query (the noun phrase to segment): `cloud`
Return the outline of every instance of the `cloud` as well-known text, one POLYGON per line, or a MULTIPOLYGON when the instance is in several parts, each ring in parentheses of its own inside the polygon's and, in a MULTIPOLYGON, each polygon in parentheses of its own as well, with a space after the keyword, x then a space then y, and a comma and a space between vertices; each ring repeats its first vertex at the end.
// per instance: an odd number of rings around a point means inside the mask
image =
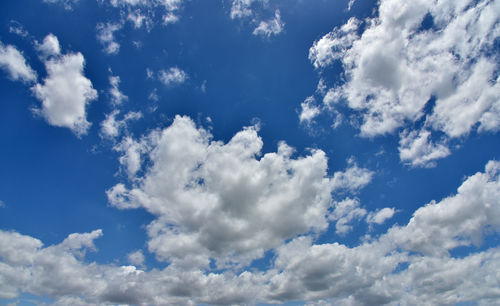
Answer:
POLYGON ((48 3, 54 4, 58 4, 63 5, 65 9, 70 10, 71 10, 73 5, 77 3, 80 0, 43 0, 43 2, 48 3))
POLYGON ((400 135, 399 150, 399 154, 401 161, 407 163, 413 167, 432 167, 436 166, 435 160, 450 156, 450 151, 446 145, 441 143, 435 145, 429 138, 432 134, 427 130, 423 129, 423 130, 410 132, 406 130, 400 135))
POLYGON ((42 57, 42 58, 46 59, 47 57, 52 56, 59 55, 60 53, 60 47, 58 39, 55 35, 51 34, 48 34, 44 39, 42 43, 40 45, 37 41, 35 44, 36 49, 41 53, 42 57))
POLYGON ((141 267, 144 265, 145 259, 144 255, 141 250, 137 250, 128 254, 127 257, 128 260, 132 265, 141 267))
POLYGON ((123 23, 99 23, 96 27, 97 33, 97 37, 98 41, 102 44, 104 48, 104 52, 110 55, 117 54, 120 48, 120 44, 115 41, 114 32, 118 31, 123 27, 123 23))
POLYGON ((273 35, 277 35, 282 32, 283 28, 285 24, 282 22, 280 12, 281 11, 277 10, 276 9, 274 18, 270 20, 265 21, 261 21, 258 26, 254 29, 253 34, 254 35, 259 35, 267 37, 269 37, 273 35))
MULTIPOLYGON (((340 61, 344 70, 345 81, 329 90, 335 94, 323 100, 330 108, 340 102, 356 112, 361 121, 360 136, 371 137, 393 133, 403 128, 408 130, 402 137, 410 135, 415 139, 424 139, 428 133, 444 133, 447 139, 465 137, 472 131, 498 131, 500 127, 500 96, 498 72, 498 51, 494 46, 500 32, 498 1, 479 1, 472 3, 467 2, 445 1, 438 2, 427 0, 403 4, 396 0, 384 0, 379 3, 377 16, 363 20, 350 19, 346 24, 333 30, 314 43, 309 52, 309 59, 320 72, 326 69, 335 61, 340 61), (425 116, 428 129, 417 136, 409 127, 425 116), (424 20, 431 20, 430 25, 422 26, 424 20)), ((429 166, 431 160, 444 157, 447 149, 440 145, 428 144, 426 150, 422 147, 421 154, 407 154, 404 161, 414 166, 429 166)))
POLYGON ((367 223, 372 224, 382 224, 387 220, 391 218, 392 218, 396 211, 394 208, 390 208, 386 207, 374 212, 369 213, 366 219, 367 223))
MULTIPOLYGON (((500 268, 500 248, 474 250, 460 257, 451 257, 448 252, 459 246, 479 245, 484 234, 500 230, 500 162, 490 161, 485 165, 485 170, 467 177, 455 194, 438 201, 432 201, 416 210, 407 225, 393 226, 385 233, 377 237, 367 237, 359 245, 350 247, 336 242, 316 244, 312 233, 295 236, 287 242, 282 241, 275 247, 275 255, 268 271, 208 271, 175 259, 166 268, 143 271, 134 266, 122 266, 89 262, 84 258, 86 251, 95 251, 94 240, 102 235, 102 230, 70 235, 59 244, 44 246, 40 240, 14 232, 0 231, 0 298, 13 299, 23 293, 51 297, 56 305, 79 304, 149 304, 154 305, 177 304, 237 304, 276 303, 291 301, 309 301, 313 303, 343 305, 417 304, 423 301, 430 304, 473 302, 484 304, 494 304, 498 298, 499 279, 495 276, 500 268)), ((205 137, 200 146, 221 154, 219 158, 225 161, 233 154, 240 156, 241 148, 233 147, 239 142, 257 138, 251 129, 244 130, 227 144, 209 140, 210 135, 205 134, 186 118, 178 117, 167 130, 159 131, 157 146, 151 148, 157 163, 161 160, 162 167, 177 167, 162 150, 185 151, 186 147, 170 141, 162 144, 162 137, 183 126, 181 140, 185 140, 189 130, 197 137, 205 137)), ((272 180, 276 183, 276 175, 293 176, 304 182, 315 172, 309 163, 315 154, 297 159, 290 159, 290 149, 283 144, 278 152, 264 155, 259 161, 251 156, 255 150, 248 152, 245 158, 266 166, 274 176, 272 180), (294 171, 280 170, 285 162, 302 164, 294 171)), ((171 248, 169 252, 179 252, 195 261, 200 254, 198 247, 204 240, 197 240, 195 233, 197 214, 192 214, 182 230, 172 223, 176 230, 170 231, 161 225, 159 218, 148 226, 148 231, 164 231, 159 247, 171 248), (170 241, 172 235, 182 236, 170 241)), ((211 210, 208 202, 193 201, 181 204, 189 210, 197 206, 197 213, 214 223, 228 210, 216 209, 214 215, 204 214, 199 210, 211 210)), ((260 219, 244 219, 255 224, 257 232, 249 230, 250 241, 259 240, 259 234, 267 231, 261 220, 271 216, 259 210, 260 219)), ((173 182, 161 183, 155 175, 160 169, 158 164, 152 166, 145 180, 165 186, 173 182)), ((390 208, 375 212, 374 223, 384 222, 392 212, 390 208)), ((170 209, 174 202, 158 208, 172 212, 162 218, 176 218, 183 214, 182 210, 170 209)), ((143 264, 143 252, 137 251, 129 254, 129 260, 138 265, 143 264)), ((280 227, 287 222, 287 209, 272 221, 280 227)), ((139 193, 135 193, 137 201, 149 201, 147 209, 151 211, 154 199, 144 197, 139 200, 139 193)), ((192 158, 194 152, 189 150, 187 156, 179 153, 180 163, 192 158)), ((344 204, 347 212, 359 207, 355 200, 349 200, 353 205, 344 204)), ((261 168, 257 165, 254 179, 267 178, 258 175, 261 168)), ((265 207, 270 210, 281 206, 269 202, 265 207)), ((235 227, 244 220, 233 217, 235 227)), ((290 183, 285 179, 280 185, 285 189, 290 183)), ((171 195, 171 189, 162 189, 165 196, 171 195)), ((287 197, 289 192, 281 192, 274 196, 287 197)), ((198 171, 206 165, 195 166, 190 171, 198 171)), ((138 208, 147 202, 135 202, 138 208)), ((205 155, 207 164, 212 157, 205 155)), ((317 177, 324 177, 322 169, 317 177)), ((297 212, 299 220, 305 216, 297 212)), ((294 185, 290 190, 303 187, 294 185)), ((244 143, 252 147, 252 141, 244 143)))
POLYGON ((93 100, 97 98, 97 92, 92 86, 92 82, 83 75, 84 63, 84 56, 80 53, 69 53, 51 58, 45 61, 47 76, 43 82, 35 85, 32 89, 37 99, 42 100, 42 106, 33 110, 38 114, 45 118, 48 123, 55 126, 69 128, 78 136, 86 134, 91 124, 86 120, 86 106, 93 100))
POLYGON ((15 20, 11 20, 9 23, 9 32, 20 36, 21 37, 26 37, 30 34, 24 28, 22 24, 15 20))
POLYGON ((355 192, 361 189, 371 182, 374 172, 370 170, 365 168, 361 168, 355 163, 353 159, 348 159, 349 167, 344 171, 339 171, 335 172, 332 181, 333 186, 334 190, 355 192))
POLYGON ((158 77, 161 82, 167 86, 172 86, 180 84, 185 82, 188 77, 188 75, 182 70, 176 67, 172 67, 167 70, 160 70, 158 73, 158 77))
POLYGON ((118 105, 127 100, 129 98, 121 92, 119 88, 120 78, 119 76, 111 76, 110 75, 109 80, 111 87, 109 91, 109 92, 111 96, 111 100, 114 105, 118 105))
POLYGON ((154 132, 139 141, 127 139, 123 146, 124 156, 120 161, 131 168, 130 173, 137 173, 142 160, 148 160, 150 166, 142 170, 144 174, 129 189, 120 183, 108 191, 108 197, 111 204, 119 208, 130 208, 143 207, 157 217, 148 227, 149 249, 161 259, 192 267, 209 265, 209 258, 214 258, 220 267, 227 264, 246 265, 252 260, 263 256, 265 250, 278 246, 283 240, 311 230, 320 231, 326 228, 327 222, 325 215, 330 204, 332 185, 326 174, 326 156, 321 150, 312 150, 309 155, 295 159, 291 157, 293 149, 281 142, 276 153, 269 153, 259 158, 262 145, 256 126, 246 128, 239 132, 226 144, 212 140, 208 131, 196 127, 190 118, 177 116, 171 126, 154 132))
POLYGON ((118 137, 122 131, 127 131, 127 125, 129 121, 137 120, 143 117, 142 112, 129 112, 125 114, 121 120, 117 120, 117 116, 120 114, 120 110, 115 110, 108 114, 107 114, 105 118, 101 123, 101 137, 105 137, 110 139, 118 137))
POLYGON ((15 81, 20 80, 25 83, 35 82, 37 78, 36 72, 27 64, 25 59, 22 53, 13 46, 9 45, 5 46, 0 41, 0 68, 7 72, 10 78, 15 81))
POLYGON ((335 225, 336 229, 336 233, 340 235, 344 235, 351 231, 353 226, 348 224, 357 219, 359 220, 363 218, 367 213, 367 212, 364 208, 360 208, 360 203, 358 199, 347 198, 339 202, 336 202, 333 204, 334 208, 333 213, 329 216, 329 220, 336 221, 335 225))
POLYGON ((251 7, 253 3, 258 1, 260 0, 233 0, 232 3, 230 14, 231 19, 241 18, 246 17, 252 16, 252 12, 251 7))
POLYGON ((304 123, 308 124, 312 122, 312 121, 316 116, 320 114, 320 109, 318 106, 314 105, 316 101, 315 100, 313 96, 311 96, 307 98, 301 104, 301 112, 299 117, 300 123, 304 123))

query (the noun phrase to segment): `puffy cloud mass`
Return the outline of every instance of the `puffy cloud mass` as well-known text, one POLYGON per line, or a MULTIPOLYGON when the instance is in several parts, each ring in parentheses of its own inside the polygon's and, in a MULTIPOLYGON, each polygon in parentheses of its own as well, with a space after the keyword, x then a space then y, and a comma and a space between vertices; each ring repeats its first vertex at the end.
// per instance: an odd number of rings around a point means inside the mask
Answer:
POLYGON ((190 118, 177 116, 171 126, 163 130, 154 132, 139 142, 128 140, 124 150, 124 163, 135 172, 139 169, 138 163, 147 158, 152 166, 144 170, 145 175, 129 188, 120 183, 108 191, 110 202, 118 208, 130 208, 143 207, 158 217, 148 228, 150 239, 148 248, 160 258, 172 261, 188 261, 190 265, 208 265, 208 258, 216 258, 220 266, 228 263, 247 264, 253 259, 261 257, 266 249, 277 247, 283 240, 312 229, 319 231, 327 227, 326 215, 330 202, 333 183, 326 175, 327 163, 325 154, 319 150, 312 150, 309 156, 293 159, 293 149, 281 142, 276 153, 267 153, 261 157, 262 140, 257 134, 257 126, 248 127, 239 132, 226 144, 211 140, 211 135, 205 130, 196 127, 190 118), (140 152, 148 152, 142 158, 140 152))
POLYGON ((7 72, 9 76, 12 80, 20 80, 26 83, 35 82, 37 78, 37 74, 26 62, 26 60, 21 52, 11 45, 4 46, 0 41, 0 68, 7 72))
POLYGON ((188 75, 182 70, 176 67, 172 67, 167 70, 160 70, 158 74, 158 76, 159 80, 167 86, 172 86, 180 84, 184 82, 188 77, 188 75))
POLYGON ((274 18, 270 20, 265 21, 261 21, 258 26, 254 29, 253 34, 254 35, 259 35, 267 37, 269 37, 273 35, 277 35, 282 32, 284 25, 284 24, 281 19, 280 11, 276 9, 274 18))
POLYGON ((43 82, 35 85, 32 89, 35 95, 42 103, 41 108, 35 109, 35 112, 45 118, 49 124, 60 127, 65 127, 71 129, 75 134, 80 135, 86 134, 90 124, 86 118, 86 106, 93 100, 97 98, 97 92, 92 86, 92 82, 83 75, 84 63, 84 56, 80 53, 70 53, 53 57, 45 61, 47 76, 43 82))
MULTIPOLYGON (((438 201, 432 201, 416 210, 408 224, 403 226, 394 225, 386 233, 376 237, 367 237, 359 245, 351 247, 336 242, 320 244, 314 242, 315 235, 303 234, 276 245, 272 261, 267 271, 211 272, 178 259, 165 268, 143 271, 134 266, 103 265, 84 261, 86 251, 96 251, 93 241, 103 234, 101 230, 80 234, 71 234, 60 244, 44 246, 39 239, 13 232, 0 231, 0 298, 10 299, 18 297, 21 292, 52 297, 56 304, 145 304, 154 305, 177 304, 193 305, 199 303, 224 304, 278 303, 295 300, 304 300, 321 304, 350 305, 378 305, 453 304, 471 302, 488 305, 496 304, 500 297, 498 273, 500 266, 500 248, 473 250, 460 257, 451 257, 449 252, 459 246, 479 245, 484 234, 500 230, 500 162, 489 161, 484 170, 468 177, 455 194, 438 201)), ((262 180, 278 184, 285 181, 297 188, 294 181, 317 178, 315 188, 307 184, 296 196, 308 189, 310 193, 321 194, 323 182, 323 155, 316 152, 306 157, 295 159, 290 158, 291 149, 282 144, 278 152, 264 155, 259 161, 253 157, 258 146, 242 157, 241 146, 251 146, 258 138, 253 127, 238 133, 228 144, 212 141, 204 130, 196 129, 187 118, 178 117, 172 126, 154 136, 157 145, 150 152, 153 164, 140 184, 141 192, 120 187, 134 202, 127 202, 119 193, 112 203, 128 207, 143 206, 152 211, 170 211, 148 226, 149 230, 159 234, 150 240, 160 239, 161 243, 150 245, 157 255, 183 255, 191 260, 200 259, 213 231, 196 232, 201 215, 222 230, 228 230, 224 223, 232 221, 233 231, 251 222, 267 228, 241 236, 241 232, 219 232, 217 236, 224 243, 230 242, 229 236, 234 233, 254 248, 259 248, 259 235, 282 235, 275 231, 285 225, 293 214, 283 210, 281 216, 274 220, 275 227, 265 221, 273 209, 287 207, 281 205, 289 200, 289 193, 274 194, 273 187, 264 188, 260 195, 274 197, 277 202, 268 202, 268 207, 253 207, 262 220, 241 217, 235 209, 249 209, 244 202, 227 202, 238 207, 218 207, 216 202, 182 202, 189 213, 194 213, 189 220, 181 207, 172 202, 166 207, 145 192, 170 200, 197 199, 193 192, 211 192, 214 199, 221 196, 206 175, 206 187, 201 186, 200 180, 185 182, 190 173, 210 173, 202 169, 215 162, 211 154, 228 161, 228 167, 233 170, 233 180, 244 183, 238 192, 262 180), (168 166, 181 170, 174 178, 161 177, 166 183, 155 182, 165 188, 162 195, 152 184, 168 166), (249 161, 254 164, 257 175, 246 180, 241 171, 249 161), (191 136, 197 138, 201 156, 186 150, 191 136), (160 143, 174 134, 187 141, 183 143, 160 143), (177 178, 186 190, 183 194, 171 189, 177 178), (222 215, 232 213, 233 218, 227 221, 224 216, 210 214, 211 209, 222 215), (171 158, 183 150, 187 153, 174 163, 171 158), (199 165, 190 164, 193 157, 205 157, 199 165), (235 166, 233 158, 243 158, 243 166, 235 166), (170 223, 169 228, 159 225, 161 218, 170 223), (178 163, 193 165, 187 168, 179 168, 178 163), (310 167, 315 160, 319 167, 310 167), (273 178, 260 177, 265 173, 273 178), (203 240, 198 236, 207 233, 203 240)), ((369 217, 375 223, 382 223, 394 213, 392 209, 383 209, 369 217)), ((128 254, 128 260, 139 267, 145 263, 141 250, 128 254)), ((355 200, 348 200, 341 210, 348 212, 359 207, 355 200)), ((223 167, 219 178, 227 185, 227 170, 223 167)), ((321 208, 320 197, 310 205, 311 209, 321 208)), ((296 215, 293 221, 306 222, 307 217, 296 215)), ((278 189, 288 187, 284 183, 278 189)))
POLYGON ((447 156, 446 140, 466 136, 472 131, 497 131, 500 127, 500 80, 498 76, 498 48, 494 47, 500 35, 500 1, 438 1, 424 0, 405 3, 397 0, 383 0, 379 2, 378 16, 364 20, 351 19, 344 25, 335 29, 314 43, 310 50, 309 57, 315 68, 324 69, 337 60, 343 64, 346 82, 330 89, 324 101, 330 107, 337 103, 344 103, 361 116, 360 136, 371 137, 391 133, 425 118, 425 130, 416 135, 414 131, 407 131, 401 142, 401 159, 413 166, 432 166, 434 160, 447 156), (433 144, 426 140, 432 132, 445 133, 445 139, 441 143, 433 144))

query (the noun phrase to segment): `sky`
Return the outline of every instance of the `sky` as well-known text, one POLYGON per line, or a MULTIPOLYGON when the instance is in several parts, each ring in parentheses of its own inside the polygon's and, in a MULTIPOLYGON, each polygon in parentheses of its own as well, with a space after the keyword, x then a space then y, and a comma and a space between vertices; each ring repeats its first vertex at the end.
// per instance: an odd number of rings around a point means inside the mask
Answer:
POLYGON ((500 301, 500 47, 500 0, 335 0, 26 0, 1 2, 0 7, 0 305, 498 305, 500 301))

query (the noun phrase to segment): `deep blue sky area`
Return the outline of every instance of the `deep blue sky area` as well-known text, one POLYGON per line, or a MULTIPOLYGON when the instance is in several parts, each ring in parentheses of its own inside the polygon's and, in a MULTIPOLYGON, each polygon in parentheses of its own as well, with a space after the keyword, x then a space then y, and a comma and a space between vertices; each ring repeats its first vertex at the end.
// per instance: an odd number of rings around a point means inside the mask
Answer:
MULTIPOLYGON (((444 17, 458 18, 434 3, 404 5, 405 1, 350 1, 331 1, 227 0, 131 1, 25 0, 0 3, 0 226, 0 263, 17 270, 19 262, 9 261, 10 247, 22 248, 6 237, 15 232, 43 241, 37 252, 59 245, 69 235, 102 229, 103 235, 81 247, 61 251, 89 269, 85 274, 102 273, 104 280, 121 266, 133 265, 145 271, 141 282, 159 290, 140 294, 125 286, 132 297, 122 292, 123 304, 274 304, 299 305, 320 300, 332 305, 348 301, 368 304, 411 303, 420 295, 430 305, 443 300, 445 293, 430 294, 418 285, 409 283, 418 261, 464 259, 452 271, 466 271, 468 255, 485 256, 492 266, 498 253, 498 220, 488 219, 500 210, 498 169, 485 174, 485 164, 500 158, 500 96, 498 92, 499 13, 491 13, 490 32, 469 34, 483 39, 477 50, 446 45, 440 35, 449 29, 444 17), (243 162, 233 165, 234 180, 221 187, 210 187, 210 174, 223 181, 224 171, 193 176, 199 189, 207 188, 205 196, 198 202, 191 180, 177 190, 168 181, 179 173, 160 174, 171 163, 184 167, 185 155, 159 157, 153 154, 188 139, 153 140, 148 135, 174 129, 180 122, 175 115, 188 116, 196 127, 210 132, 209 139, 225 144, 244 128, 256 125, 264 146, 256 159, 277 151, 282 140, 295 149, 289 160, 300 160, 321 149, 329 166, 323 176, 329 188, 304 173, 314 171, 316 164, 283 172, 299 181, 272 181, 244 194, 251 180, 238 187, 236 174, 248 171, 243 162), (81 76, 88 79, 98 98, 82 98, 70 79, 53 103, 74 103, 79 99, 88 99, 83 118, 92 124, 81 134, 70 126, 54 124, 48 117, 60 115, 47 110, 35 88, 49 83, 48 65, 57 64, 81 52, 85 62, 81 76), (203 208, 215 196, 232 205, 258 209, 252 199, 270 197, 269 210, 295 191, 293 200, 267 225, 268 216, 255 217, 249 212, 230 226, 246 224, 251 231, 232 241, 217 230, 233 210, 189 211, 191 202, 203 208), (385 284, 359 275, 368 259, 321 274, 313 262, 334 268, 346 258, 366 258, 354 252, 372 242, 374 249, 389 247, 375 256, 399 256, 373 265, 382 268, 385 262, 394 262, 400 268, 366 273, 414 288, 415 292, 380 291, 385 284), (120 183, 155 200, 124 201, 135 208, 123 210, 106 194, 120 183), (168 283, 200 270, 185 283, 219 274, 224 283, 201 281, 196 292, 177 295, 168 283), (471 87, 484 86, 479 93, 469 95, 461 86, 473 78, 473 70, 483 60, 489 61, 493 73, 471 87), (396 120, 396 126, 388 131, 363 135, 365 121, 376 116, 396 120), (258 280, 239 284, 255 294, 237 296, 228 275, 246 273, 263 273, 258 280), (140 146, 140 168, 130 175, 126 150, 119 148, 128 139, 140 146), (418 66, 434 55, 472 52, 457 59, 450 69, 441 57, 441 69, 418 66), (13 47, 36 77, 22 80, 11 75, 17 68, 7 50, 13 47), (141 118, 119 121, 117 135, 106 136, 102 125, 114 111, 117 122, 133 111, 141 118), (454 122, 479 108, 483 107, 466 132, 453 135, 454 122), (478 172, 491 177, 463 191, 465 201, 457 198, 457 188, 478 172), (56 37, 61 52, 44 55, 41 44, 50 33, 56 37), (372 72, 368 60, 383 62, 386 58, 404 68, 372 72), (399 89, 369 78, 395 72, 399 89), (430 94, 427 108, 418 108, 413 89, 430 94), (116 89, 128 98, 114 104, 111 77, 120 77, 116 89), (309 219, 301 207, 310 207, 322 212, 319 219, 309 219), (308 100, 317 112, 312 118, 301 120, 308 100), (146 21, 137 29, 127 16, 140 13, 146 21), (413 155, 405 158, 403 142, 413 137, 413 155), (346 255, 330 249, 315 253, 314 247, 334 248, 339 245, 352 253, 346 255), (441 93, 437 80, 451 79, 447 96, 441 93), (189 262, 194 255, 207 256, 208 267, 189 262), (177 69, 184 76, 169 82, 161 77, 177 69), (337 288, 340 272, 342 281, 365 284, 366 292, 352 284, 337 288), (100 27, 117 26, 106 39, 100 38, 100 27), (328 103, 327 90, 342 92, 339 99, 328 103), (468 219, 454 209, 486 214, 468 219), (161 20, 170 13, 179 20, 166 25, 161 20), (164 224, 160 233, 147 232, 157 222, 164 224), (273 193, 277 185, 294 186, 292 190, 273 193), (176 234, 177 240, 163 240, 156 249, 152 242, 176 234), (443 117, 463 104, 462 112, 447 119, 443 117), (128 254, 138 251, 145 259, 134 261, 128 254), (339 30, 352 19, 356 30, 339 30), (312 246, 298 247, 300 239, 310 239, 312 246), (444 231, 425 236, 433 225, 444 231), (267 22, 268 32, 258 34, 257 28, 267 22), (105 47, 115 42, 120 48, 111 52, 105 47), (420 209, 422 218, 410 222, 414 213, 420 209), (405 21, 419 15, 416 27, 405 21), (421 73, 422 85, 409 79, 421 73), (449 98, 456 106, 443 110, 449 98), (432 41, 437 47, 431 52, 425 49, 432 41), (415 135, 431 135, 421 143, 415 135), (213 240, 227 248, 220 249, 209 243, 213 240), (197 222, 200 213, 211 219, 197 222), (342 116, 342 122, 334 127, 336 116, 342 116), (421 236, 403 239, 413 231, 421 236), (497 125, 485 129, 487 119, 497 125), (430 42, 416 45, 417 37, 430 42), (362 97, 362 107, 352 97, 362 97), (357 203, 342 210, 347 201, 357 203), (301 219, 287 219, 292 212, 301 219), (212 285, 225 292, 215 294, 212 285), (164 210, 154 211, 153 202, 164 210), (243 196, 231 198, 241 190, 243 196), (242 15, 233 14, 240 7, 242 15)), ((110 291, 118 287, 115 279, 96 289, 74 289, 59 292, 43 282, 12 281, 10 289, 0 290, 0 303, 77 303, 121 303, 110 291)), ((499 299, 474 295, 455 283, 450 304, 476 302, 493 305, 499 299)), ((499 1, 471 1, 468 7, 459 8, 459 15, 475 9, 476 15, 498 6, 499 1)), ((219 160, 207 153, 192 168, 179 170, 193 173, 219 160)), ((30 259, 33 267, 44 260, 30 259)))

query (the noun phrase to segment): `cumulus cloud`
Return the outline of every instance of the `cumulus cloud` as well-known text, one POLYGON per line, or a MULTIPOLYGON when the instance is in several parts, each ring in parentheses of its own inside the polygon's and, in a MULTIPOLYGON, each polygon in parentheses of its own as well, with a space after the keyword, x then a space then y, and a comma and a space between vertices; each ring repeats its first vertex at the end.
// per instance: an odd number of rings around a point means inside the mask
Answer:
POLYGON ((110 75, 109 80, 111 87, 109 91, 109 93, 111 96, 111 101, 114 105, 118 105, 127 100, 128 98, 126 95, 121 92, 119 88, 120 78, 119 76, 111 76, 110 75))
POLYGON ((336 233, 340 235, 347 234, 352 228, 351 222, 357 219, 358 220, 362 219, 367 213, 365 209, 360 207, 360 203, 358 199, 347 198, 339 202, 334 202, 334 208, 333 212, 329 217, 330 220, 335 221, 336 233))
POLYGON ((22 24, 15 20, 11 20, 9 23, 9 32, 20 36, 21 37, 27 37, 29 34, 27 30, 25 30, 22 24))
POLYGON ((277 35, 282 32, 284 25, 284 24, 281 19, 280 11, 276 9, 274 18, 270 20, 265 21, 261 21, 258 26, 254 29, 253 34, 254 35, 259 35, 267 37, 269 37, 273 35, 277 35))
POLYGON ((97 33, 97 37, 98 41, 102 44, 104 48, 104 52, 111 55, 118 53, 120 48, 120 44, 115 41, 114 33, 122 28, 123 24, 121 23, 99 23, 96 27, 97 33))
POLYGON ((40 45, 37 41, 36 44, 36 48, 41 54, 42 58, 46 58, 50 56, 54 56, 60 54, 60 47, 58 39, 55 35, 51 34, 48 34, 44 39, 42 43, 40 45))
POLYGON ((80 0, 43 0, 43 2, 54 4, 58 4, 63 5, 65 9, 70 10, 71 10, 73 5, 77 3, 80 0))
POLYGON ((35 82, 37 78, 37 74, 26 62, 26 60, 21 52, 11 45, 4 46, 0 41, 0 68, 6 72, 7 72, 10 78, 15 81, 20 80, 25 83, 35 82))
POLYGON ((392 218, 396 211, 394 208, 385 207, 385 208, 378 210, 379 211, 369 213, 366 219, 367 223, 372 224, 382 224, 387 220, 392 218))
MULTIPOLYGON (((423 141, 428 132, 441 132, 451 139, 465 136, 472 131, 497 131, 500 127, 498 61, 498 51, 494 46, 500 34, 500 5, 498 1, 433 1, 427 0, 405 3, 394 0, 384 0, 379 2, 378 15, 361 21, 353 19, 317 40, 310 49, 309 57, 315 68, 323 70, 337 60, 342 63, 346 82, 331 89, 334 94, 323 101, 329 106, 342 102, 357 113, 361 117, 360 136, 371 137, 392 133, 414 123, 426 115, 429 129, 416 137, 412 130, 404 134, 423 141), (430 25, 422 26, 424 19, 431 20, 430 25), (430 100, 435 100, 435 104, 427 109, 430 100), (361 32, 360 24, 365 26, 361 32)), ((432 159, 441 158, 449 154, 443 146, 428 143, 425 149, 421 143, 420 148, 414 147, 413 153, 404 154, 406 162, 414 166, 428 166, 432 159)))
POLYGON ((93 100, 97 98, 97 92, 92 86, 92 82, 83 75, 84 63, 84 56, 80 53, 70 53, 53 57, 45 61, 47 76, 42 83, 36 84, 32 89, 34 94, 42 103, 41 108, 36 108, 34 111, 46 119, 49 124, 60 127, 65 127, 70 129, 76 134, 80 136, 86 134, 91 124, 86 120, 86 106, 93 100))
POLYGON ((320 109, 318 106, 314 105, 316 102, 313 96, 311 96, 307 98, 301 104, 301 112, 299 117, 300 123, 304 123, 308 124, 312 122, 315 117, 321 113, 320 109))
POLYGON ((149 249, 160 258, 190 266, 206 266, 211 258, 215 258, 218 264, 248 264, 252 260, 262 256, 265 250, 278 246, 284 239, 312 230, 321 231, 328 225, 325 215, 330 204, 332 184, 326 174, 327 166, 325 154, 319 150, 312 150, 310 155, 295 159, 291 157, 293 149, 281 142, 276 153, 268 153, 261 157, 262 140, 257 134, 257 126, 248 127, 239 132, 226 144, 212 140, 208 131, 196 127, 190 118, 177 116, 170 127, 156 131, 140 141, 129 139, 123 145, 123 164, 130 165, 131 173, 137 172, 143 160, 148 159, 151 166, 143 170, 145 174, 128 189, 121 183, 108 190, 108 196, 111 204, 119 208, 143 207, 158 217, 148 227, 149 249))
POLYGON ((370 170, 365 168, 361 168, 355 163, 353 159, 348 159, 349 167, 344 171, 339 171, 335 172, 332 181, 334 190, 341 191, 346 191, 354 192, 358 191, 370 183, 373 177, 374 172, 370 170))
POLYGON ((131 121, 141 119, 143 115, 141 112, 129 112, 125 114, 121 120, 117 119, 117 116, 120 114, 120 110, 115 110, 108 114, 107 114, 105 118, 101 123, 101 136, 105 137, 110 139, 118 137, 122 131, 127 131, 128 122, 131 121))
POLYGON ((167 70, 160 70, 158 73, 158 79, 167 86, 172 86, 180 84, 185 82, 188 77, 188 75, 182 70, 176 67, 172 67, 167 70))
MULTIPOLYGON (((84 258, 86 251, 95 251, 94 240, 103 235, 101 230, 71 234, 60 244, 45 246, 39 239, 13 232, 0 231, 0 298, 12 299, 26 293, 54 298, 56 305, 77 304, 147 304, 154 305, 177 304, 235 304, 278 303, 295 300, 339 305, 396 304, 410 305, 424 302, 431 304, 474 302, 482 304, 495 304, 499 297, 497 272, 500 268, 500 248, 473 251, 461 257, 451 257, 449 251, 459 246, 479 245, 484 234, 500 230, 500 162, 488 161, 484 171, 468 176, 455 194, 438 201, 432 201, 416 210, 407 225, 392 226, 386 233, 374 238, 368 236, 359 245, 350 247, 336 242, 317 244, 307 231, 284 243, 282 233, 288 222, 312 222, 321 220, 328 197, 325 204, 309 201, 310 205, 281 205, 298 188, 302 188, 295 196, 312 197, 301 193, 321 194, 323 187, 312 187, 325 181, 323 155, 291 159, 291 149, 282 143, 277 153, 269 153, 256 160, 254 153, 261 145, 252 127, 241 131, 227 144, 211 140, 207 132, 195 127, 190 119, 178 117, 170 127, 155 133, 156 144, 146 154, 151 154, 151 167, 139 185, 143 190, 128 189, 123 185, 115 186, 117 198, 111 200, 114 205, 144 207, 159 217, 147 227, 149 231, 160 235, 151 237, 150 249, 158 254, 184 256, 185 260, 173 260, 166 268, 143 271, 134 266, 121 266, 87 262, 84 258), (201 217, 221 228, 216 237, 227 243, 228 235, 252 222, 257 227, 238 237, 256 249, 270 233, 279 237, 270 268, 266 271, 207 271, 187 262, 203 261, 205 243, 214 232, 196 231, 201 217), (237 206, 223 208, 207 201, 197 201, 194 189, 201 191, 200 179, 205 179, 206 188, 215 198, 220 196, 208 176, 195 176, 197 181, 181 179, 179 185, 184 185, 185 192, 170 189, 182 176, 190 177, 193 172, 208 173, 201 169, 214 162, 214 167, 226 162, 231 171, 233 181, 249 183, 240 186, 255 188, 273 183, 280 192, 273 193, 273 187, 267 186, 261 196, 274 198, 275 202, 252 206, 259 218, 246 217, 233 210, 246 210, 245 197, 237 197, 237 206), (242 181, 242 159, 235 161, 243 153, 243 164, 250 162, 255 176, 242 181), (172 173, 178 175, 171 179, 159 173, 169 167, 186 170, 172 173), (186 144, 193 141, 192 137, 198 139, 198 150, 186 151, 186 144), (231 210, 232 228, 224 227, 222 221, 231 210), (168 202, 159 201, 146 192, 154 192, 168 202), (307 221, 310 209, 319 210, 311 220, 307 221), (190 163, 194 157, 201 157, 203 162, 190 163), (183 143, 172 142, 175 133, 183 143), (220 162, 215 162, 210 154, 216 154, 220 162), (188 168, 178 167, 179 163, 192 165, 188 168), (315 184, 304 186, 304 182, 312 180, 315 184), (183 201, 181 207, 170 200, 183 201), (281 209, 278 217, 272 212, 281 209), (128 200, 122 197, 128 192, 128 200), (272 222, 264 221, 272 216, 272 222)), ((375 224, 382 223, 395 212, 388 207, 367 215, 375 224)), ((359 208, 359 201, 348 199, 339 208, 338 216, 343 217, 359 208)), ((138 250, 126 256, 132 264, 139 266, 144 263, 144 255, 138 250)), ((219 167, 220 171, 211 173, 226 187, 228 171, 219 167)), ((237 187, 233 183, 228 189, 237 187)), ((233 241, 235 248, 239 242, 233 241)))
POLYGON ((399 150, 399 154, 401 161, 407 163, 413 167, 432 167, 436 166, 435 160, 446 157, 450 154, 450 151, 446 145, 441 143, 435 144, 429 139, 431 133, 425 129, 423 130, 410 132, 406 130, 400 135, 399 150))

